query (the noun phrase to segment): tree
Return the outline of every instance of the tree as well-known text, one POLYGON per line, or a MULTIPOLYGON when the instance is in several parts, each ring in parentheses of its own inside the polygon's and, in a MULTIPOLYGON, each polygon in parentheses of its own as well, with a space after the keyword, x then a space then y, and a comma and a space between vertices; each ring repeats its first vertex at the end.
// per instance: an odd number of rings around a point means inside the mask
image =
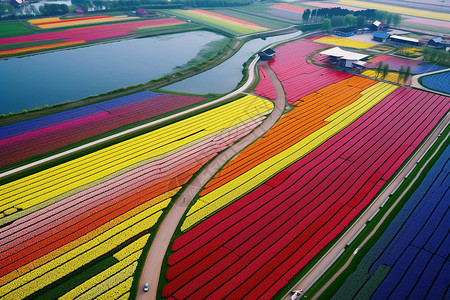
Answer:
POLYGON ((380 74, 381 72, 382 74, 383 67, 383 63, 380 61, 377 66, 376 71, 377 77, 377 79, 380 74))
POLYGON ((331 30, 331 20, 329 18, 325 18, 323 21, 322 28, 324 30, 331 30))
POLYGON ((364 26, 365 26, 367 18, 366 20, 366 16, 360 15, 358 16, 357 17, 357 26, 363 27, 364 26))
POLYGON ((382 78, 385 79, 389 72, 389 65, 387 64, 383 66, 383 71, 382 69, 383 75, 382 73, 382 78))
POLYGON ((345 15, 344 20, 346 25, 348 26, 352 26, 356 24, 357 20, 357 19, 354 15, 350 14, 346 14, 348 15, 345 15))
POLYGON ((401 80, 404 75, 405 72, 403 66, 401 66, 398 73, 398 77, 397 79, 398 83, 401 83, 401 80))
POLYGON ((334 27, 340 27, 345 25, 345 20, 343 16, 332 16, 331 19, 331 26, 334 27))
POLYGON ((303 13, 302 15, 302 19, 304 23, 308 23, 309 17, 310 19, 311 11, 310 9, 306 9, 303 13))
POLYGON ((392 20, 393 25, 397 26, 401 23, 402 19, 402 18, 401 14, 397 13, 395 13, 394 15, 393 13, 392 20))
POLYGON ((403 81, 405 85, 408 79, 411 74, 411 70, 410 66, 408 66, 405 72, 404 76, 404 80, 403 81))
POLYGON ((392 13, 387 13, 386 24, 391 24, 392 21, 393 15, 392 13))

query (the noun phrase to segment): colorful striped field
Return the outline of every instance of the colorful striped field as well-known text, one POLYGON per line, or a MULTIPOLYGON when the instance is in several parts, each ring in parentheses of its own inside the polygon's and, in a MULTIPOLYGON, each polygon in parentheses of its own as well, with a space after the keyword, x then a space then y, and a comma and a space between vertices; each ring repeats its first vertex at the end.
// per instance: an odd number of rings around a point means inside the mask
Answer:
POLYGON ((191 10, 173 10, 174 13, 185 16, 205 22, 216 25, 223 28, 227 29, 239 34, 247 34, 259 32, 268 30, 268 28, 260 26, 256 24, 239 19, 216 13, 200 9, 195 9, 191 10))
MULTIPOLYGON (((307 57, 310 53, 326 48, 327 46, 305 40, 300 40, 285 44, 276 48, 276 57, 268 62, 282 83, 288 100, 290 104, 297 101, 301 98, 326 86, 340 81, 352 76, 346 73, 314 65, 307 57)), ((260 76, 261 80, 255 90, 255 93, 263 97, 274 99, 276 96, 268 76, 260 69, 260 76)))
POLYGON ((443 72, 441 73, 434 74, 426 76, 425 76, 421 78, 422 82, 423 85, 428 88, 433 90, 443 92, 449 94, 450 94, 450 72, 443 72))
POLYGON ((450 253, 450 239, 448 235, 450 220, 449 208, 450 190, 450 146, 447 145, 446 149, 428 173, 420 185, 383 234, 358 265, 356 269, 347 279, 335 295, 334 299, 339 299, 343 297, 356 298, 389 299, 387 298, 404 299, 409 297, 420 299, 445 299, 450 283, 450 264, 448 260, 450 253))
POLYGON ((270 7, 275 8, 289 11, 299 13, 303 13, 305 9, 304 8, 292 5, 283 3, 278 3, 280 4, 275 4, 270 7))
POLYGON ((29 20, 28 22, 42 29, 50 29, 57 28, 74 26, 87 25, 99 23, 104 23, 139 19, 138 17, 116 16, 100 15, 102 16, 82 17, 70 18, 66 19, 62 19, 59 17, 46 18, 29 20))
POLYGON ((101 295, 106 299, 114 293, 111 289, 128 292, 140 253, 138 248, 131 246, 126 254, 114 253, 115 249, 126 245, 145 234, 158 220, 163 210, 186 182, 211 158, 241 138, 262 122, 264 115, 272 109, 273 103, 254 96, 247 96, 233 102, 93 153, 3 185, 0 192, 0 224, 7 225, 0 228, 0 297, 15 299, 23 298, 43 289, 54 282, 79 270, 96 259, 113 252, 118 261, 111 269, 94 276, 67 294, 67 299, 75 295, 88 298, 94 298, 101 295))
POLYGON ((201 102, 206 99, 201 97, 173 95, 145 91, 142 92, 63 112, 5 126, 0 127, 0 167, 10 165, 32 157, 41 155, 60 148, 95 136, 126 125, 158 116, 168 112, 201 102), (84 129, 79 131, 80 126, 84 129))
MULTIPOLYGON (((228 183, 215 189, 206 195, 212 198, 196 211, 217 211, 220 207, 224 208, 189 230, 175 240, 168 262, 170 266, 166 274, 169 283, 164 286, 162 296, 178 299, 224 298, 229 299, 271 299, 316 255, 330 242, 356 217, 450 108, 450 98, 382 83, 378 83, 365 90, 369 103, 374 97, 367 94, 379 91, 380 98, 364 109, 361 102, 356 101, 327 118, 331 122, 300 141, 278 161, 274 159, 277 155, 260 164, 233 184, 228 183), (238 200, 224 207, 216 202, 228 202, 238 200), (322 143, 313 144, 320 138, 324 139, 322 143), (261 182, 254 185, 255 178, 261 182), (305 152, 313 151, 305 156, 305 152)), ((285 131, 295 130, 295 123, 290 127, 285 126, 285 131)))
MULTIPOLYGON (((26 43, 44 41, 55 41, 57 47, 61 47, 60 43, 81 43, 105 39, 129 35, 134 31, 144 28, 179 25, 180 24, 184 24, 186 22, 172 18, 167 18, 165 19, 148 20, 140 21, 119 23, 115 24, 97 25, 73 29, 62 30, 60 31, 39 33, 12 37, 0 38, 0 45, 8 45, 11 49, 4 50, 0 52, 0 55, 4 55, 36 50, 36 47, 30 47, 24 46, 26 43)), ((39 47, 48 47, 51 45, 45 45, 43 46, 36 46, 39 47)))
POLYGON ((399 73, 395 72, 388 72, 386 76, 384 78, 382 72, 381 73, 377 73, 377 71, 373 70, 367 70, 361 73, 361 75, 362 75, 374 78, 383 79, 383 80, 395 83, 402 84, 404 83, 404 78, 399 75, 399 73))
POLYGON ((386 55, 380 55, 370 60, 370 62, 365 66, 368 68, 376 68, 381 61, 384 65, 388 65, 390 70, 399 71, 402 66, 405 71, 408 66, 411 70, 411 73, 416 74, 431 72, 446 68, 441 66, 427 63, 421 61, 404 58, 397 57, 386 55))
POLYGON ((360 41, 355 40, 347 38, 332 36, 326 36, 313 40, 316 42, 338 46, 354 48, 359 49, 366 49, 376 45, 376 44, 360 41))
POLYGON ((352 6, 369 9, 374 9, 386 11, 393 13, 399 13, 403 15, 417 16, 420 17, 431 19, 441 20, 446 21, 450 21, 449 14, 444 12, 436 12, 422 9, 408 8, 409 7, 391 5, 382 3, 361 1, 355 0, 341 0, 336 3, 352 6))
POLYGON ((302 4, 304 5, 316 7, 321 8, 338 8, 347 9, 353 11, 357 11, 362 10, 362 9, 345 5, 342 5, 334 3, 320 2, 314 1, 310 1, 308 2, 303 2, 302 4))

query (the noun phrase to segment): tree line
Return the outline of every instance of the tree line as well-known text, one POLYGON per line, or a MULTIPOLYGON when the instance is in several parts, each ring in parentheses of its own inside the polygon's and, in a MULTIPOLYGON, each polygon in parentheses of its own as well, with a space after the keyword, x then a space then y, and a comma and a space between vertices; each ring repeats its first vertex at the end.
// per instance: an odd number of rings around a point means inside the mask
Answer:
POLYGON ((401 15, 397 13, 393 13, 372 9, 354 11, 337 7, 332 8, 306 9, 302 15, 302 20, 304 24, 313 23, 323 23, 323 29, 328 30, 334 27, 348 26, 352 26, 356 25, 361 27, 366 25, 368 21, 373 21, 377 20, 383 23, 397 25, 401 23, 401 15))

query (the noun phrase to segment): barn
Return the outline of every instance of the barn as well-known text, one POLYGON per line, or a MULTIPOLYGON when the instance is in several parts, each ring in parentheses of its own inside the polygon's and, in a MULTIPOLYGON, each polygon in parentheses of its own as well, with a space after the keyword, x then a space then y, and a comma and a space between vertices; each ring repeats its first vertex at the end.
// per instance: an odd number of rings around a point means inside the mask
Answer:
POLYGON ((420 44, 419 40, 414 38, 407 37, 396 35, 391 35, 390 37, 390 41, 396 43, 400 44, 404 44, 416 46, 419 46, 420 44))
POLYGON ((373 33, 373 37, 372 39, 379 42, 386 42, 386 41, 390 36, 390 34, 383 32, 375 32, 373 33))

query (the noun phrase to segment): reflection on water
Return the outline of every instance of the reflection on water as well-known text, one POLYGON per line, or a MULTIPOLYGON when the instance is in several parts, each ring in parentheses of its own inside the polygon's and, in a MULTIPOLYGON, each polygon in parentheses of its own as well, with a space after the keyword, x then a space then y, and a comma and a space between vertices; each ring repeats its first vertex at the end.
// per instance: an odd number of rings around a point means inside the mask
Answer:
POLYGON ((301 31, 295 33, 278 36, 270 37, 263 39, 255 39, 248 42, 232 57, 218 66, 200 74, 173 84, 163 87, 164 90, 176 92, 183 92, 197 94, 204 94, 213 93, 222 94, 233 90, 241 80, 243 76, 243 64, 254 54, 263 48, 271 44, 293 38, 301 35, 301 31))
POLYGON ((194 31, 164 36, 135 39, 97 45, 81 48, 54 52, 20 58, 14 58, 6 60, 0 60, 0 114, 4 114, 51 105, 67 101, 71 101, 106 92, 119 88, 146 82, 174 72, 191 60, 196 57, 198 53, 210 43, 223 39, 223 36, 207 31, 194 31))

